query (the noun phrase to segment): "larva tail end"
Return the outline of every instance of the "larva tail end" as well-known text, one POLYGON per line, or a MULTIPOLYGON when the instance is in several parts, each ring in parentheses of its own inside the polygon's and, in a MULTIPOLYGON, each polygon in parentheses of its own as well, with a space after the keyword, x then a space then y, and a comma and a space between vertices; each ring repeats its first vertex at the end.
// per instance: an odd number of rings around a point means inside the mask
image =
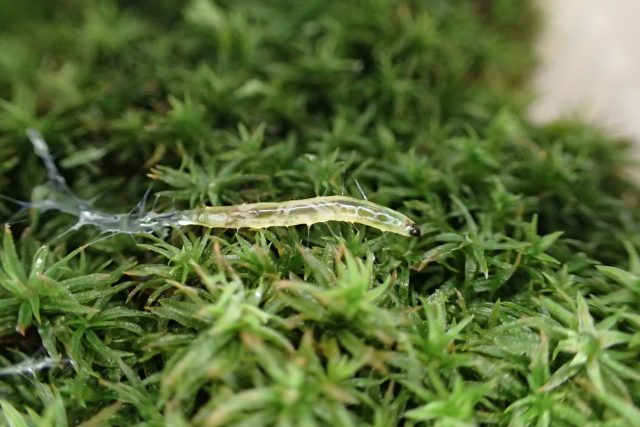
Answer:
POLYGON ((421 232, 419 228, 416 224, 412 223, 407 225, 407 230, 409 235, 415 237, 419 237, 421 236, 421 232))

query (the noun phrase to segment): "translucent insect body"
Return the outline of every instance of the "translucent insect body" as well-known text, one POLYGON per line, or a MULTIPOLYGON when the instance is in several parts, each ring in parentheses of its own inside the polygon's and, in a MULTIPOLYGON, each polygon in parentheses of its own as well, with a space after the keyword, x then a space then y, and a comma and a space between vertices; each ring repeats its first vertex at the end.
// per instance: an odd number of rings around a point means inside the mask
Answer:
POLYGON ((385 232, 390 232, 406 236, 420 236, 420 231, 416 224, 406 216, 396 211, 365 200, 360 200, 344 196, 327 196, 281 202, 247 204, 227 206, 203 207, 189 210, 161 213, 144 211, 147 194, 134 210, 128 213, 112 214, 96 210, 90 202, 81 199, 74 195, 55 165, 46 143, 38 131, 30 129, 28 134, 36 153, 43 161, 47 170, 51 194, 48 199, 25 205, 42 210, 58 210, 75 216, 79 219, 73 229, 86 225, 94 226, 104 232, 125 233, 150 233, 169 226, 197 225, 215 228, 264 228, 276 226, 310 225, 330 221, 339 221, 362 224, 373 227, 385 232))

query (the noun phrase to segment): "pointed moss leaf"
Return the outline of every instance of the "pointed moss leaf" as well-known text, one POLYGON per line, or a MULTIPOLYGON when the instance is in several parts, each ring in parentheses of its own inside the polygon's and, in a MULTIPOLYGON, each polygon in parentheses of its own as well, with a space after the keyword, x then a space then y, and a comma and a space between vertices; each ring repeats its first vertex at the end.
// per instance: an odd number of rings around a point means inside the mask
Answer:
POLYGON ((107 154, 107 150, 103 148, 91 147, 81 150, 75 151, 74 153, 60 161, 60 166, 65 169, 70 169, 76 167, 80 165, 84 165, 95 161, 100 159, 107 154))
POLYGON ((0 258, 3 270, 8 275, 10 280, 12 279, 24 283, 28 280, 23 266, 18 257, 10 228, 5 225, 3 239, 3 250, 0 258))
POLYGON ((2 408, 2 414, 1 414, 6 422, 8 427, 29 427, 29 424, 22 414, 16 410, 16 408, 7 401, 3 399, 0 402, 0 408, 2 408))
POLYGON ((620 284, 624 286, 633 292, 640 294, 640 276, 616 267, 608 266, 596 266, 596 268, 607 276, 615 281, 620 284))

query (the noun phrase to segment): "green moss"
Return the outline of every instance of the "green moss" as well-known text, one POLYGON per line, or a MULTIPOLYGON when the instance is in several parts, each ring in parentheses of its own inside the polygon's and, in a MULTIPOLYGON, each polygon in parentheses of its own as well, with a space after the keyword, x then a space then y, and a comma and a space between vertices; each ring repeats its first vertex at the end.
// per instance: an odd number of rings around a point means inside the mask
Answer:
POLYGON ((14 225, 4 233, 0 259, 0 419, 13 426, 86 425, 486 425, 632 425, 638 421, 640 400, 640 291, 638 189, 623 179, 626 145, 580 123, 559 123, 543 128, 528 124, 522 113, 530 96, 523 87, 533 63, 531 43, 537 21, 528 4, 510 1, 293 1, 87 2, 0 2, 0 193, 25 201, 38 196, 46 173, 29 146, 24 130, 34 126, 44 134, 75 193, 117 213, 131 209, 154 178, 157 208, 279 200, 342 193, 359 196, 359 185, 370 199, 403 211, 419 222, 424 237, 410 239, 343 224, 252 230, 172 230, 164 236, 99 236, 91 228, 60 236, 74 220, 56 212, 13 216, 17 207, 0 200, 0 214, 14 225))

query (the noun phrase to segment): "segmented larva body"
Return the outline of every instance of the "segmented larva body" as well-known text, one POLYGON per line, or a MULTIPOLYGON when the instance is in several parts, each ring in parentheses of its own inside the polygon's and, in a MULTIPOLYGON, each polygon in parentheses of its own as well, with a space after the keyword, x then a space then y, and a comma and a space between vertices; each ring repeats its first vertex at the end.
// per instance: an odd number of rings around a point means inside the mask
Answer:
POLYGON ((179 225, 197 225, 215 228, 264 228, 276 226, 290 226, 304 224, 308 225, 330 221, 339 221, 362 224, 376 228, 382 231, 395 233, 406 236, 420 236, 420 231, 416 224, 406 216, 396 211, 365 200, 360 200, 343 196, 326 196, 275 203, 271 202, 246 204, 230 206, 204 207, 192 210, 177 212, 175 218, 179 225))
POLYGON ((406 236, 420 236, 420 230, 414 222, 401 213, 365 200, 360 200, 343 196, 327 196, 273 203, 258 203, 227 206, 203 207, 192 210, 161 213, 151 211, 146 213, 144 208, 148 192, 133 210, 128 213, 113 214, 104 212, 94 208, 91 203, 77 197, 70 189, 56 167, 45 140, 37 130, 29 129, 27 133, 36 153, 45 164, 52 193, 48 199, 30 203, 17 202, 22 206, 45 210, 58 210, 75 216, 79 219, 72 229, 76 229, 86 225, 98 227, 101 231, 111 233, 152 233, 166 227, 188 225, 197 225, 214 228, 264 228, 276 226, 310 225, 330 221, 339 221, 362 224, 376 228, 382 231, 395 233, 406 236))

